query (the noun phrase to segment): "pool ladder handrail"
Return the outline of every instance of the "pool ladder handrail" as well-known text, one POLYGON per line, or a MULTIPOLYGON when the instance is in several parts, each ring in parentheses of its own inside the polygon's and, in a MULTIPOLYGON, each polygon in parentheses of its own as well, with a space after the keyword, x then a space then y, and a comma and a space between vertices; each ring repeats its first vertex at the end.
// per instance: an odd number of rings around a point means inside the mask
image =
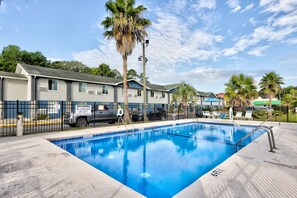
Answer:
MULTIPOLYGON (((263 128, 266 132, 268 136, 268 139, 270 148, 270 152, 273 152, 273 149, 277 149, 275 145, 275 141, 273 132, 272 128, 264 125, 263 124, 274 117, 280 115, 276 113, 276 114, 273 115, 266 120, 261 123, 254 129, 248 134, 239 140, 234 144, 235 152, 237 152, 237 148, 238 144, 248 137, 250 136, 260 129, 263 128)), ((279 124, 280 126, 280 121, 279 124)))
MULTIPOLYGON (((125 127, 126 131, 127 134, 128 130, 126 123, 122 117, 120 115, 118 118, 118 126, 119 128, 120 120, 121 120, 125 127)), ((133 133, 135 129, 133 124, 130 119, 129 117, 128 120, 132 126, 133 131, 133 133)))
POLYGON ((270 127, 261 125, 254 129, 249 133, 245 136, 236 142, 234 145, 235 152, 239 151, 237 149, 238 144, 256 132, 260 129, 264 129, 268 136, 268 140, 270 148, 270 152, 273 152, 273 149, 276 149, 274 137, 272 129, 270 127))

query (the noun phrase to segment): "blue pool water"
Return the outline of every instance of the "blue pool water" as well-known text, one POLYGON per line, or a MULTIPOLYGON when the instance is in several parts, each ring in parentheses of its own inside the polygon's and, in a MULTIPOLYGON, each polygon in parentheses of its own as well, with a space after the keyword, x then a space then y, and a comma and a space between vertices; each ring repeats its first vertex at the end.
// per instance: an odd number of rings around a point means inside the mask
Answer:
MULTIPOLYGON (((199 123, 190 123, 179 125, 154 128, 127 134, 123 133, 96 136, 87 138, 80 138, 65 140, 54 141, 53 143, 66 150, 75 156, 122 183, 147 197, 171 197, 188 186, 200 177, 234 154, 234 143, 251 131, 254 127, 199 123)), ((245 145, 263 133, 258 131, 244 142, 245 145)))

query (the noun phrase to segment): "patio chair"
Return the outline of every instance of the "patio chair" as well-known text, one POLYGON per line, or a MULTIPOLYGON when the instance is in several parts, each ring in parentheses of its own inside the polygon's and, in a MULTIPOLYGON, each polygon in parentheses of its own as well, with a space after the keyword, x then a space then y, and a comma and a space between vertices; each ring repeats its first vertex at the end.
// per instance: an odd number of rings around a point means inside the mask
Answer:
POLYGON ((244 119, 251 120, 253 120, 252 113, 254 112, 250 111, 246 111, 244 119))
POLYGON ((242 112, 237 112, 235 116, 234 115, 234 119, 242 119, 243 117, 242 116, 242 112))
POLYGON ((211 112, 205 111, 207 112, 203 112, 203 117, 206 118, 211 118, 213 116, 209 113, 211 112))
POLYGON ((221 114, 215 111, 213 112, 212 113, 212 117, 214 118, 218 118, 220 115, 221 114))
POLYGON ((219 116, 220 119, 225 119, 227 115, 226 113, 221 113, 219 116))

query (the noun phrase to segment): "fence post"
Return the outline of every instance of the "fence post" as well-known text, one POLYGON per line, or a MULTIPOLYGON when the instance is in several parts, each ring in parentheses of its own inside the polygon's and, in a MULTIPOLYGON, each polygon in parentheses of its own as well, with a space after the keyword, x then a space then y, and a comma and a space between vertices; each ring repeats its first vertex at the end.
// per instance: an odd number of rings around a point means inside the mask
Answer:
POLYGON ((188 108, 189 110, 189 104, 187 107, 187 118, 188 120, 188 115, 189 113, 188 108))
POLYGON ((287 122, 289 122, 289 104, 287 107, 287 122))
POLYGON ((95 121, 95 106, 96 102, 94 102, 93 107, 93 125, 95 129, 96 125, 94 124, 96 124, 95 121))
POLYGON ((177 106, 177 115, 179 121, 179 103, 177 106))
POLYGON ((61 108, 60 106, 61 110, 61 131, 63 131, 64 117, 64 101, 61 102, 61 108))

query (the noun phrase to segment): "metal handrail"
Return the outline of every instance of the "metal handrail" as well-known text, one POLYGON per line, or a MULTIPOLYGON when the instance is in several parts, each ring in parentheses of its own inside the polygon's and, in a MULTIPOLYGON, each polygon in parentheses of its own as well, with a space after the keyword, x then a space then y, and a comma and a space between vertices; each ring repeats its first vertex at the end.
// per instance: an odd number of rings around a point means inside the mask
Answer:
POLYGON ((263 124, 272 118, 279 115, 279 114, 275 113, 277 114, 275 114, 271 116, 266 120, 261 123, 254 129, 248 134, 236 142, 234 146, 235 146, 235 152, 237 152, 237 148, 238 144, 248 137, 255 133, 257 131, 262 128, 267 132, 270 149, 270 152, 273 152, 273 149, 277 149, 275 145, 275 141, 273 131, 271 127, 265 126, 263 124))
MULTIPOLYGON (((271 119, 276 116, 280 116, 278 115, 280 114, 276 113, 275 114, 271 116, 257 126, 262 126, 263 124, 271 119)), ((280 126, 280 122, 279 120, 279 124, 280 126)))
POLYGON ((258 127, 254 129, 249 133, 245 136, 236 142, 234 145, 235 152, 237 152, 237 147, 240 142, 242 142, 242 141, 250 136, 260 129, 263 128, 266 132, 268 136, 268 139, 270 148, 270 152, 273 152, 273 148, 275 147, 275 142, 276 141, 272 140, 272 138, 271 134, 273 134, 272 130, 270 129, 272 128, 268 129, 270 127, 264 126, 258 126, 258 127))

